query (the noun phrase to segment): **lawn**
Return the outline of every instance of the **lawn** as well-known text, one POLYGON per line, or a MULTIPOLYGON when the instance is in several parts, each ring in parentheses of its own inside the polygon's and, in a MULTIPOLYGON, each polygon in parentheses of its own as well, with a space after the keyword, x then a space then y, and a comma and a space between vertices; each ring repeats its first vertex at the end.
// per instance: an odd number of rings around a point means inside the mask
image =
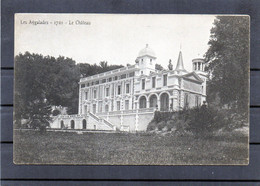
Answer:
POLYGON ((38 131, 28 130, 30 131, 24 131, 14 130, 14 162, 20 164, 109 164, 145 165, 157 164, 155 165, 204 164, 248 164, 248 137, 239 135, 211 136, 204 138, 196 138, 191 135, 182 136, 170 134, 166 135, 146 133, 96 133, 90 132, 79 134, 72 132, 52 131, 48 131, 42 134, 38 131))

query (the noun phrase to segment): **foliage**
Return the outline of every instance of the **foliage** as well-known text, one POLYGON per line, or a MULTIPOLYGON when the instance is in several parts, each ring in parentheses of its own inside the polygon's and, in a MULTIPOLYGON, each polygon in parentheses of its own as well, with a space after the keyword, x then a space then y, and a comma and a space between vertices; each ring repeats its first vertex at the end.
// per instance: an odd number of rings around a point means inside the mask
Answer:
POLYGON ((214 23, 214 26, 211 30, 211 34, 209 43, 209 48, 205 55, 208 65, 207 69, 211 75, 208 86, 208 93, 207 98, 209 103, 217 102, 222 109, 224 105, 225 106, 236 111, 241 114, 244 114, 248 112, 249 83, 249 16, 218 16, 214 23), (217 98, 218 100, 214 99, 217 98))
POLYGON ((55 116, 59 115, 60 114, 62 113, 58 110, 56 109, 52 111, 52 115, 55 116))
POLYGON ((44 131, 49 124, 49 123, 51 120, 50 113, 51 115, 51 107, 48 103, 36 100, 38 101, 31 102, 28 106, 27 105, 29 113, 27 113, 28 121, 27 125, 31 128, 35 129, 39 129, 42 131, 44 131))
POLYGON ((27 52, 15 56, 15 101, 15 121, 16 127, 21 127, 21 119, 27 119, 30 127, 36 126, 39 128, 38 120, 42 122, 47 126, 47 122, 50 118, 51 113, 48 109, 43 112, 43 107, 48 108, 53 105, 67 107, 68 114, 74 114, 78 113, 78 96, 79 90, 78 83, 81 75, 88 76, 122 67, 118 65, 110 65, 106 62, 102 62, 98 65, 91 65, 86 63, 82 64, 77 64, 73 59, 60 56, 56 58, 49 56, 44 56, 37 54, 27 52), (33 118, 36 113, 37 117, 33 118), (36 118, 37 122, 34 122, 36 118), (41 116, 43 120, 40 119, 41 116))
POLYGON ((202 137, 210 134, 215 133, 221 129, 227 131, 231 131, 237 128, 243 127, 247 124, 245 120, 241 120, 241 116, 239 119, 237 114, 232 115, 230 110, 219 110, 213 107, 203 107, 198 107, 191 109, 187 109, 176 112, 158 112, 160 111, 155 112, 153 120, 149 124, 146 131, 152 131, 156 129, 160 131, 165 127, 167 127, 167 130, 177 132, 183 134, 189 132, 193 133, 196 136, 202 137))
POLYGON ((121 65, 108 65, 108 62, 106 61, 101 61, 99 65, 95 64, 93 65, 86 63, 82 63, 78 64, 79 70, 80 70, 80 74, 84 76, 82 77, 86 77, 101 73, 105 72, 119 68, 124 67, 121 65))
POLYGON ((155 111, 154 115, 154 119, 153 120, 157 122, 157 123, 161 121, 167 121, 168 120, 173 116, 174 112, 165 112, 155 111))

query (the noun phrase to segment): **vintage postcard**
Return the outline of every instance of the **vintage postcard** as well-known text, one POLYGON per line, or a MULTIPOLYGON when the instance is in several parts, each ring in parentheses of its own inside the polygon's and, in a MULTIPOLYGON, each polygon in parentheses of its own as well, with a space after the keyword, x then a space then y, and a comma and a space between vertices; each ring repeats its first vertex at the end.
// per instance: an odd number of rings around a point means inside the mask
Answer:
POLYGON ((250 17, 246 15, 201 15, 145 14, 22 14, 15 14, 15 72, 14 95, 14 163, 19 164, 125 165, 248 165, 249 161, 249 55, 250 17))

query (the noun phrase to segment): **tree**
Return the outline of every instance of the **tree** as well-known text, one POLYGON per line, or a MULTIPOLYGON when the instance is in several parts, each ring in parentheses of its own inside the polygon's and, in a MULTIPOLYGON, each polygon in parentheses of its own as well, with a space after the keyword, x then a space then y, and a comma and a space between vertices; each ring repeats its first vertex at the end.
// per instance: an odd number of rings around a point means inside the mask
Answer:
POLYGON ((98 65, 97 64, 91 65, 86 63, 82 64, 77 64, 73 59, 60 56, 56 58, 49 56, 44 56, 37 54, 32 54, 26 51, 24 54, 20 54, 15 57, 15 115, 14 120, 16 124, 15 127, 21 127, 21 120, 26 119, 29 127, 34 127, 38 128, 44 126, 48 126, 47 124, 50 119, 51 111, 48 110, 53 106, 60 106, 67 107, 67 114, 78 114, 79 81, 82 74, 84 77, 89 76, 123 67, 122 65, 109 65, 105 60, 98 65))
POLYGON ((247 113, 248 109, 249 85, 249 16, 218 16, 214 22, 214 26, 211 30, 211 34, 209 42, 209 48, 205 55, 206 61, 208 65, 207 69, 211 76, 209 81, 208 88, 208 99, 209 103, 213 101, 217 97, 219 97, 220 106, 226 106, 231 109, 234 109, 240 113, 247 113))

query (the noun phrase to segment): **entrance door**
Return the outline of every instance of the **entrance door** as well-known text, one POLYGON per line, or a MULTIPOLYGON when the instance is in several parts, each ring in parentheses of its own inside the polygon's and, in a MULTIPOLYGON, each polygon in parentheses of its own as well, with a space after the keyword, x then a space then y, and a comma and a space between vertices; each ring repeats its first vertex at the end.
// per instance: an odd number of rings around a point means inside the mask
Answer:
POLYGON ((82 129, 86 129, 87 128, 87 124, 85 119, 83 119, 82 124, 82 129))
POLYGON ((75 128, 75 124, 74 120, 71 120, 71 129, 74 129, 75 128))

